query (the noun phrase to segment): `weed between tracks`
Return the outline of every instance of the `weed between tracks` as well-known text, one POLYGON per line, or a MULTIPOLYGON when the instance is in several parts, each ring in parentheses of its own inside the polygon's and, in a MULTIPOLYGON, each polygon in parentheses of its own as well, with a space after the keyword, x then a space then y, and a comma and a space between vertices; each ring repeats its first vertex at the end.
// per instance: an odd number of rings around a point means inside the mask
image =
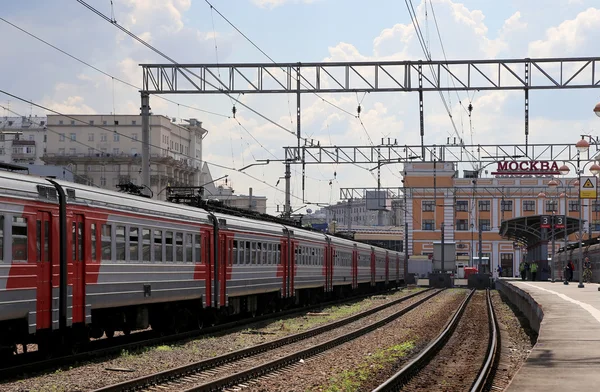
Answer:
MULTIPOLYGON (((370 307, 374 304, 374 299, 368 298, 356 303, 328 307, 323 309, 318 313, 308 314, 303 317, 298 317, 285 320, 278 320, 262 330, 268 333, 281 334, 285 334, 301 332, 326 323, 352 315, 360 312, 370 307)), ((422 288, 416 288, 412 289, 399 291, 391 295, 385 297, 393 299, 396 297, 405 296, 411 293, 425 290, 422 288)))
POLYGON ((339 375, 332 378, 329 385, 325 387, 321 387, 316 390, 326 392, 351 392, 360 391, 362 384, 369 380, 370 377, 384 368, 386 364, 390 364, 407 355, 414 347, 414 341, 409 341, 384 349, 379 350, 373 354, 367 357, 365 361, 354 370, 348 370, 343 372, 339 375))

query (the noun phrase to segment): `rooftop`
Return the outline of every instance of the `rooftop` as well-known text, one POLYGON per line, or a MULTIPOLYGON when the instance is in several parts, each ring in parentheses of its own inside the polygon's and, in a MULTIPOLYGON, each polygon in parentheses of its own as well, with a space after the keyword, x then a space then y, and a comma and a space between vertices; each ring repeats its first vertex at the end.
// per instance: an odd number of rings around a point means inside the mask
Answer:
POLYGON ((0 130, 12 130, 35 129, 39 129, 43 127, 47 124, 47 118, 45 117, 32 116, 27 117, 23 116, 24 117, 10 117, 6 116, 4 117, 0 117, 0 130))

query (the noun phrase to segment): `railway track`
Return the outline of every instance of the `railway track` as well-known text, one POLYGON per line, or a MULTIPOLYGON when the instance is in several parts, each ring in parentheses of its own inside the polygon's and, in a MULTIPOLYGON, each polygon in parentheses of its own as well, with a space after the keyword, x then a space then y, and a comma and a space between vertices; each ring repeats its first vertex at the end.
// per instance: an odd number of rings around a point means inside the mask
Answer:
POLYGON ((98 389, 94 392, 151 391, 210 391, 221 390, 249 382, 261 376, 275 375, 281 369, 296 365, 305 359, 317 355, 383 326, 429 300, 444 290, 430 290, 413 294, 343 319, 300 333, 217 357, 207 359, 188 365, 98 389), (418 299, 413 303, 404 307, 383 318, 319 343, 309 344, 306 340, 347 325, 411 299, 418 299), (267 361, 256 366, 258 354, 268 354, 269 358, 263 358, 267 361), (301 343, 298 348, 291 352, 286 352, 293 343, 301 343))
POLYGON ((24 375, 30 376, 33 374, 68 366, 77 363, 120 354, 123 350, 132 351, 144 347, 158 345, 195 338, 207 335, 219 336, 240 330, 249 325, 275 318, 292 316, 310 311, 353 301, 358 301, 376 295, 383 295, 396 289, 387 292, 371 293, 350 297, 306 307, 290 309, 285 311, 267 314, 252 318, 248 318, 214 326, 170 335, 160 336, 154 331, 150 330, 132 334, 127 336, 121 336, 110 339, 100 339, 90 342, 88 349, 82 352, 69 355, 62 355, 50 358, 45 357, 37 352, 32 352, 15 355, 8 366, 0 366, 0 380, 6 381, 13 379, 18 379, 24 375))
MULTIPOLYGON (((481 392, 489 389, 492 385, 493 374, 492 370, 498 359, 499 347, 499 329, 492 304, 490 292, 486 289, 485 298, 486 317, 488 322, 488 330, 479 328, 483 333, 479 335, 469 337, 466 331, 468 320, 461 324, 462 317, 468 307, 472 307, 470 316, 474 316, 484 307, 476 308, 472 301, 476 290, 472 290, 447 324, 439 336, 399 371, 378 387, 373 392, 405 391, 422 390, 453 391, 466 390, 472 392, 481 392), (468 365, 478 364, 473 357, 477 355, 475 346, 485 340, 487 344, 482 353, 482 360, 477 371, 469 372, 468 365), (463 334, 454 331, 461 328, 463 334), (455 339, 449 344, 451 338, 455 339)), ((471 320, 476 325, 481 323, 471 320)))

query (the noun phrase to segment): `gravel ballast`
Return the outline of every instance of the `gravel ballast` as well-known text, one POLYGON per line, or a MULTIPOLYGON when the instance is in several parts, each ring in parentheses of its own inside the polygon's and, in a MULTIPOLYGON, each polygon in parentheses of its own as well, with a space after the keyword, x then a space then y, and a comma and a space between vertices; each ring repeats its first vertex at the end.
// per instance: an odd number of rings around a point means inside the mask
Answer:
POLYGON ((301 366, 297 366, 291 371, 282 371, 283 376, 260 380, 247 390, 256 391, 364 391, 373 389, 401 367, 409 357, 423 349, 440 331, 464 298, 468 291, 460 289, 447 290, 396 320, 377 330, 342 345, 316 357, 306 359, 301 366))
POLYGON ((244 330, 216 337, 206 337, 177 344, 149 347, 132 353, 124 351, 119 357, 96 362, 92 362, 75 367, 18 381, 0 384, 0 390, 7 392, 17 392, 30 391, 43 392, 47 391, 58 392, 86 391, 176 367, 269 341, 343 318, 413 293, 422 289, 401 290, 391 295, 377 295, 364 300, 346 305, 338 305, 321 310, 323 311, 267 322, 258 323, 244 330))

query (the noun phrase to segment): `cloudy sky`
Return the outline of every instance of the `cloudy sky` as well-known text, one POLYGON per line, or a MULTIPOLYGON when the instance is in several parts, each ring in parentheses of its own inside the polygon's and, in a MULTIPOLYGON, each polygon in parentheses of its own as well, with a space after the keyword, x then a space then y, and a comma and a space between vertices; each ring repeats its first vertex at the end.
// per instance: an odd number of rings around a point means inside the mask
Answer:
MULTIPOLYGON (((391 60, 425 59, 404 1, 376 0, 368 2, 355 0, 211 0, 213 5, 276 62, 391 60)), ((447 59, 468 59, 597 56, 600 39, 600 7, 597 0, 532 0, 528 1, 450 0, 412 1, 433 59, 444 60, 433 17, 435 12, 447 59)), ((71 59, 0 20, 3 53, 0 65, 0 88, 63 113, 98 113, 139 114, 139 92, 71 59)), ((180 63, 269 62, 265 57, 202 0, 112 0, 89 0, 89 4, 140 36, 180 63)), ((167 62, 74 0, 3 1, 0 17, 108 73, 136 85, 141 85, 140 63, 167 62)), ((376 144, 384 137, 392 137, 402 144, 419 144, 418 95, 413 93, 324 95, 328 101, 353 114, 361 102, 361 120, 306 93, 302 98, 302 133, 324 145, 369 145, 369 136, 376 144)), ((260 159, 283 158, 283 146, 295 146, 296 138, 238 105, 236 119, 231 119, 232 101, 225 95, 169 96, 177 102, 221 114, 217 116, 189 109, 151 97, 152 112, 182 119, 195 117, 209 130, 204 149, 206 162, 236 169, 260 159)), ((444 93, 459 134, 469 144, 524 143, 523 92, 498 92, 444 93), (463 106, 473 105, 471 124, 463 106)), ((581 132, 599 136, 600 121, 591 111, 600 98, 600 94, 593 90, 530 92, 530 143, 568 143, 576 141, 581 132)), ((348 165, 307 166, 305 202, 328 203, 337 201, 340 187, 368 187, 377 185, 371 171, 348 165)), ((214 178, 227 174, 236 192, 245 193, 252 186, 255 194, 268 196, 270 212, 284 203, 283 181, 274 188, 284 169, 280 162, 246 169, 252 177, 216 166, 210 166, 214 178)), ((240 100, 285 127, 295 131, 295 96, 244 95, 240 100)), ((425 143, 442 145, 455 131, 438 93, 425 93, 425 143)), ((0 102, 20 114, 46 114, 0 93, 0 102)), ((292 174, 293 208, 303 207, 299 166, 292 174)), ((387 166, 382 172, 382 186, 400 186, 399 167, 387 166)))

